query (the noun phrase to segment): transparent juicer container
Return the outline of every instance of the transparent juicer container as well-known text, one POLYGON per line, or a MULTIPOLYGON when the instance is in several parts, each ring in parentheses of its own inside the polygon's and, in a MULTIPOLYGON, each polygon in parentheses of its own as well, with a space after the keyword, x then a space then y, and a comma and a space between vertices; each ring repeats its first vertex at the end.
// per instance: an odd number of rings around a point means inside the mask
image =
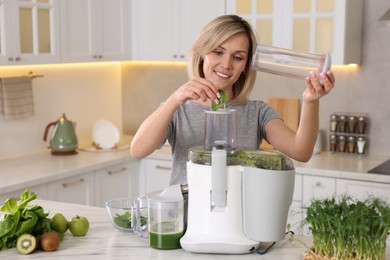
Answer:
POLYGON ((231 109, 220 109, 216 111, 205 111, 205 150, 221 149, 228 150, 232 150, 236 149, 236 111, 231 109))

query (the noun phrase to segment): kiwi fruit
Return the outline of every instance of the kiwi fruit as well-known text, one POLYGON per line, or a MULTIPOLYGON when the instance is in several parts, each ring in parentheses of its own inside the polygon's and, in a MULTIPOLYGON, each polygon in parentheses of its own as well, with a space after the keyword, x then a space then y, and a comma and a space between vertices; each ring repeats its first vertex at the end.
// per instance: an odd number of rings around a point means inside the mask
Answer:
POLYGON ((17 249, 21 254, 25 254, 26 255, 31 253, 35 250, 37 245, 37 241, 35 237, 33 235, 29 234, 23 234, 17 239, 17 243, 16 245, 17 249))
POLYGON ((56 251, 59 246, 60 242, 60 238, 57 232, 53 231, 50 231, 43 234, 42 235, 40 239, 40 243, 42 250, 47 251, 56 251))

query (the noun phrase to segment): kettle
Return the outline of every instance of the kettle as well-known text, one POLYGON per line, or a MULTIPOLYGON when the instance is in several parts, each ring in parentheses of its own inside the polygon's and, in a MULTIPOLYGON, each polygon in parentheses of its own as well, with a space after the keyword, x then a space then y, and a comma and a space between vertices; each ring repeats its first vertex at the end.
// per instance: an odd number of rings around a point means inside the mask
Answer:
POLYGON ((67 119, 64 113, 57 121, 49 123, 46 127, 44 133, 43 140, 46 142, 50 127, 54 126, 54 130, 52 131, 52 135, 50 141, 51 154, 56 155, 68 155, 77 154, 77 151, 76 151, 78 144, 73 122, 67 119))

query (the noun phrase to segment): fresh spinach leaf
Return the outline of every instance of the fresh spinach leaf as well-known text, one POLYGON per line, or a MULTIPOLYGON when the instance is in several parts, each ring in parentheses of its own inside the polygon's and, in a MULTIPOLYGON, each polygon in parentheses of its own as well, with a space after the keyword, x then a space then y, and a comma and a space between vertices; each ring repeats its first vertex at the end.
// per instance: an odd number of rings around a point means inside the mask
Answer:
POLYGON ((131 216, 130 212, 125 212, 125 213, 121 215, 117 214, 116 215, 113 220, 116 225, 123 228, 130 228, 132 227, 131 223, 131 216))
POLYGON ((17 238, 22 234, 29 233, 33 234, 35 236, 40 236, 45 232, 50 231, 50 225, 49 220, 47 217, 49 213, 46 213, 42 207, 37 205, 30 206, 29 203, 38 197, 35 193, 30 193, 28 187, 21 195, 19 200, 11 198, 6 201, 0 208, 0 211, 6 212, 0 222, 0 249, 15 247, 17 238))
POLYGON ((214 111, 218 110, 223 104, 224 108, 226 105, 227 100, 227 96, 224 90, 223 89, 219 89, 218 91, 220 94, 220 98, 217 100, 220 102, 216 103, 212 102, 211 106, 211 110, 214 111))
POLYGON ((11 214, 15 214, 19 209, 18 203, 16 199, 12 198, 8 198, 0 209, 0 211, 6 212, 11 214))

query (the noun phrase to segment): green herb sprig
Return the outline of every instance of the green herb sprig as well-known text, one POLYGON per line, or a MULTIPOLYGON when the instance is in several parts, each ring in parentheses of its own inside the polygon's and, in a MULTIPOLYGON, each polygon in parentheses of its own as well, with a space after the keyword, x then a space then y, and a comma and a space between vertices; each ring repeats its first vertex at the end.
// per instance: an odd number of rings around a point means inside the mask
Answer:
POLYGON ((218 110, 219 108, 223 106, 225 110, 226 108, 227 96, 224 90, 223 89, 219 89, 218 91, 220 94, 220 98, 218 99, 218 103, 216 103, 212 102, 211 106, 211 110, 214 111, 218 110))

